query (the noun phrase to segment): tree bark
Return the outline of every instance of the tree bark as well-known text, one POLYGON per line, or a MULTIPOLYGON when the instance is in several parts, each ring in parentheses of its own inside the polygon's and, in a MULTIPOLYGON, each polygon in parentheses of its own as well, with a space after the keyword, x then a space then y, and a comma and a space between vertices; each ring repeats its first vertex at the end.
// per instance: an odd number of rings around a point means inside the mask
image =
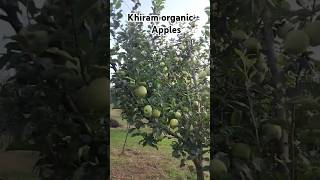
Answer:
POLYGON ((125 145, 126 147, 127 140, 129 133, 129 124, 127 121, 127 131, 124 143, 123 145, 121 154, 124 154, 125 150, 125 145))
POLYGON ((202 163, 202 159, 200 158, 198 159, 193 160, 195 167, 196 168, 197 180, 204 180, 204 175, 202 163))
MULTIPOLYGON (((280 100, 282 95, 280 90, 278 86, 281 82, 281 74, 278 69, 276 62, 276 56, 274 48, 274 36, 272 26, 273 28, 273 22, 270 11, 266 10, 263 16, 264 26, 264 44, 265 54, 267 58, 267 63, 269 68, 272 75, 272 85, 274 86, 275 90, 274 96, 275 96, 273 100, 274 104, 281 104, 280 100)), ((289 160, 289 145, 288 147, 289 140, 288 133, 284 128, 283 130, 283 135, 281 139, 281 147, 280 145, 281 151, 280 149, 281 154, 277 154, 286 162, 290 161, 289 160)), ((280 120, 286 121, 285 114, 285 113, 286 112, 281 111, 283 113, 277 115, 285 118, 280 120)), ((281 106, 276 106, 275 108, 276 112, 280 112, 280 111, 281 106)), ((287 172, 288 177, 290 180, 290 172, 287 172)), ((288 167, 283 167, 286 168, 288 167)))

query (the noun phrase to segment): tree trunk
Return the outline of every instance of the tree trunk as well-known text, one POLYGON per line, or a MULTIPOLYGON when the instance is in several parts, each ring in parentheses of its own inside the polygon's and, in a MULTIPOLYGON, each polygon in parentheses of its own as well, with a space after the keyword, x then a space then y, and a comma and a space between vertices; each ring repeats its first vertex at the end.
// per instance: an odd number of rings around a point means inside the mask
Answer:
MULTIPOLYGON (((263 17, 264 23, 264 44, 265 54, 267 58, 267 63, 269 68, 272 75, 272 84, 274 87, 276 92, 273 100, 274 104, 278 104, 283 106, 283 105, 280 100, 283 95, 278 87, 278 86, 281 82, 281 74, 276 64, 276 56, 274 48, 274 36, 272 26, 273 28, 273 22, 271 16, 271 12, 267 10, 266 10, 263 17)), ((281 139, 281 152, 280 156, 282 160, 288 163, 289 159, 288 132, 284 129, 283 130, 283 135, 281 139)), ((275 106, 275 110, 276 112, 280 112, 282 113, 278 113, 278 117, 283 117, 281 120, 285 122, 287 120, 286 116, 285 111, 281 111, 280 106, 275 106)), ((287 163, 285 167, 286 171, 286 175, 288 176, 288 179, 290 179, 290 173, 287 168, 287 163)))
POLYGON ((127 121, 127 131, 124 143, 123 145, 121 154, 124 154, 125 150, 125 145, 126 147, 127 140, 129 133, 129 124, 127 121))
POLYGON ((196 169, 197 179, 198 180, 204 180, 204 174, 202 164, 202 159, 196 159, 194 160, 193 161, 196 169))

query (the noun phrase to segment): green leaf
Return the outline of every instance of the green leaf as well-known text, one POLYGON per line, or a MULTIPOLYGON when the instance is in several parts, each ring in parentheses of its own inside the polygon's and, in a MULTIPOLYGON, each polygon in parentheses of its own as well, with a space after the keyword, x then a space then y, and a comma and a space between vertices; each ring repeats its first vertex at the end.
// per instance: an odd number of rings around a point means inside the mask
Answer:
POLYGON ((117 2, 115 4, 115 9, 119 9, 121 6, 121 0, 117 0, 117 2))
POLYGON ((243 65, 246 66, 247 72, 256 62, 256 60, 254 59, 250 59, 242 52, 238 49, 235 49, 236 54, 238 54, 238 55, 242 61, 243 65))

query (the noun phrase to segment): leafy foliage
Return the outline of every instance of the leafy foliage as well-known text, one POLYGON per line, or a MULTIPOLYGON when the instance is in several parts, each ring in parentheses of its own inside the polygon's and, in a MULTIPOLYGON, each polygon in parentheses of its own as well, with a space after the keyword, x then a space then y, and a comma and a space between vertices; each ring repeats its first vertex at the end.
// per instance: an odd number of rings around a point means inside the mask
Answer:
MULTIPOLYGON (((183 33, 177 35, 177 39, 169 39, 164 36, 159 36, 151 33, 151 26, 156 25, 153 21, 149 24, 139 23, 129 23, 123 24, 119 23, 121 16, 116 1, 112 10, 113 30, 113 36, 115 43, 112 52, 111 68, 113 68, 115 73, 112 78, 116 100, 115 107, 123 109, 123 118, 127 120, 133 128, 129 131, 135 136, 143 136, 141 144, 152 146, 157 148, 157 143, 164 138, 172 138, 174 141, 172 145, 172 155, 176 158, 181 158, 181 165, 183 166, 186 160, 192 160, 195 164, 200 175, 199 179, 203 178, 203 172, 205 164, 203 161, 208 161, 204 156, 208 151, 210 142, 209 129, 209 109, 210 105, 209 96, 209 73, 208 34, 198 39, 193 37, 195 26, 195 22, 191 22, 187 24, 180 24, 183 33), (151 132, 140 131, 140 129, 145 127, 152 128, 151 132), (156 114, 160 111, 160 117, 156 114), (151 109, 153 113, 148 113, 151 109)), ((152 1, 153 14, 159 14, 164 7, 164 1, 160 0, 152 1)), ((131 12, 138 12, 138 2, 131 12)))
MULTIPOLYGON (((5 150, 33 150, 38 151, 42 154, 36 168, 40 179, 89 179, 105 179, 108 149, 107 144, 107 131, 108 103, 101 106, 105 106, 103 111, 82 111, 77 101, 80 90, 89 88, 92 81, 101 78, 106 79, 106 61, 105 52, 107 47, 106 34, 106 2, 98 0, 83 1, 77 0, 46 0, 42 8, 36 8, 33 0, 21 1, 28 12, 28 23, 24 26, 22 22, 14 15, 21 12, 17 5, 20 1, 0 1, 1 7, 8 15, 2 18, 10 23, 16 31, 15 35, 9 38, 13 40, 6 45, 7 53, 0 58, 1 66, 16 69, 16 74, 2 85, 0 92, 1 96, 0 111, 4 118, 2 127, 14 138, 5 150)), ((106 97, 108 84, 101 84, 100 98, 106 97)))
MULTIPOLYGON (((318 21, 316 19, 319 15, 319 5, 315 0, 311 5, 305 2, 297 1, 299 9, 295 10, 289 7, 289 1, 281 0, 268 0, 258 1, 254 0, 242 1, 234 0, 227 3, 214 2, 212 6, 213 17, 216 24, 212 30, 213 37, 212 42, 213 58, 213 99, 214 145, 213 150, 215 159, 223 161, 228 166, 228 172, 222 176, 226 179, 311 179, 311 176, 316 179, 320 177, 317 173, 318 164, 319 146, 316 134, 319 128, 317 121, 319 112, 318 103, 319 93, 314 90, 318 85, 319 63, 314 53, 317 46, 313 37, 305 31, 306 24, 318 21), (250 152, 250 158, 246 159, 240 158, 232 153, 236 149, 242 155, 246 155, 250 152), (250 149, 236 148, 238 143, 246 145, 250 149)), ((320 29, 312 29, 318 33, 320 29)))

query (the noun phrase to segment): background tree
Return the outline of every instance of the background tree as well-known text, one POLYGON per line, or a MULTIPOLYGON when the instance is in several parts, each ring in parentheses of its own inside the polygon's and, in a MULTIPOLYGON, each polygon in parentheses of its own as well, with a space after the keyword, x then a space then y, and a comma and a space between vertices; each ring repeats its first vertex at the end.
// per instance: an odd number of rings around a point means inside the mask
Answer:
POLYGON ((0 59, 0 65, 16 69, 16 74, 1 86, 0 97, 0 112, 3 121, 1 128, 8 132, 13 138, 5 150, 30 150, 39 151, 41 155, 36 167, 39 179, 101 179, 106 179, 106 169, 108 149, 107 144, 107 125, 106 121, 109 116, 109 105, 107 92, 109 85, 106 75, 107 70, 105 52, 107 47, 106 34, 107 29, 106 18, 107 3, 99 0, 82 1, 78 0, 46 0, 42 8, 38 9, 33 0, 23 0, 19 1, 0 1, 0 7, 7 15, 1 15, 1 19, 7 21, 14 29, 16 33, 6 45, 7 51, 0 59), (25 7, 27 14, 27 21, 26 26, 18 16, 25 7))
POLYGON ((316 136, 319 128, 317 121, 319 110, 318 99, 319 95, 317 89, 319 82, 318 76, 319 70, 318 57, 315 53, 319 44, 318 37, 320 30, 318 26, 319 5, 317 1, 304 2, 300 1, 292 2, 281 0, 266 0, 258 1, 254 0, 242 1, 235 0, 226 2, 214 1, 211 7, 212 17, 216 25, 212 27, 212 48, 214 53, 213 59, 213 93, 214 109, 213 113, 214 131, 214 159, 212 163, 212 175, 217 178, 234 179, 315 179, 319 178, 318 150, 319 146, 316 136))

